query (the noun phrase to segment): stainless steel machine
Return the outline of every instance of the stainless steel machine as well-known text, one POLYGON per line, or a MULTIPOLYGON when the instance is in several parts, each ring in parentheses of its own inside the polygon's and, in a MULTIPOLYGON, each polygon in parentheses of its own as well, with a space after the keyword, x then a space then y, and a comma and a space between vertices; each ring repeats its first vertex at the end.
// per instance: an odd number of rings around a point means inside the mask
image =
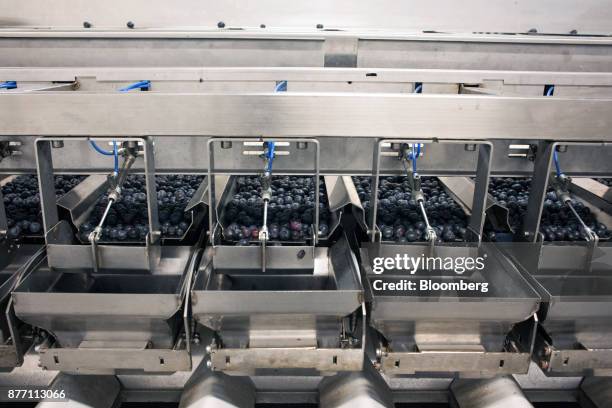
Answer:
POLYGON ((35 390, 19 399, 45 406, 112 407, 131 402, 177 404, 181 407, 254 407, 260 404, 307 404, 324 407, 390 407, 403 404, 441 404, 456 407, 611 406, 612 372, 612 38, 612 6, 600 0, 543 2, 470 0, 459 5, 452 1, 311 2, 128 1, 4 0, 0 10, 0 402, 11 407, 17 389, 35 390))

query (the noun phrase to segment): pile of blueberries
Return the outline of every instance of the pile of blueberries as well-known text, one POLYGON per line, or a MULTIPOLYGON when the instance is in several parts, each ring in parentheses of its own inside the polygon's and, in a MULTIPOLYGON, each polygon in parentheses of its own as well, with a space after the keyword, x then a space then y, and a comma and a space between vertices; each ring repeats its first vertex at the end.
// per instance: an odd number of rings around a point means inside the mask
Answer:
MULTIPOLYGON (((111 206, 102 231, 101 241, 109 242, 126 241, 144 241, 149 230, 148 221, 147 196, 145 192, 146 186, 144 175, 128 175, 122 189, 122 193, 119 200, 111 206)), ((185 212, 186 207, 203 180, 203 176, 189 175, 158 175, 155 180, 157 193, 158 213, 162 236, 168 238, 182 238, 187 230, 191 222, 190 214, 185 212)), ((79 235, 82 242, 89 242, 88 236, 98 224, 108 203, 108 195, 105 194, 99 199, 88 220, 80 226, 79 235)))
MULTIPOLYGON (((20 175, 13 180, 2 187, 2 193, 7 217, 8 231, 8 237, 12 239, 27 235, 36 236, 42 235, 42 222, 40 200, 37 175, 20 175)), ((55 183, 56 197, 60 198, 81 182, 86 177, 82 176, 55 176, 55 183)))
MULTIPOLYGON (((569 208, 558 199, 553 189, 549 187, 543 207, 540 229, 546 241, 579 241, 585 238, 584 231, 569 208)), ((520 229, 527 210, 527 206, 531 182, 531 178, 491 178, 489 186, 489 192, 499 203, 509 209, 511 226, 516 232, 520 229)), ((606 239, 610 238, 610 232, 604 224, 598 223, 594 214, 578 200, 573 201, 574 207, 585 223, 589 227, 601 238, 606 239)), ((495 231, 486 231, 489 241, 495 241, 495 231)))
MULTIPOLYGON (((426 225, 422 217, 418 203, 413 198, 408 178, 404 176, 380 177, 378 196, 377 223, 382 233, 384 241, 394 240, 398 243, 421 241, 426 241, 426 225)), ((459 242, 465 240, 467 231, 467 216, 458 204, 448 195, 439 181, 433 177, 423 177, 421 185, 425 200, 425 208, 431 226, 435 229, 438 240, 446 242, 459 242)), ((371 177, 353 177, 354 184, 369 221, 371 212, 371 177)))
MULTIPOLYGON (((302 241, 312 236, 312 226, 315 221, 315 191, 316 185, 314 177, 296 176, 274 176, 271 182, 272 195, 268 207, 268 218, 267 222, 269 237, 271 241, 302 241)), ((262 188, 260 176, 241 176, 236 178, 236 192, 225 208, 223 237, 227 241, 234 242, 238 245, 248 245, 253 240, 258 240, 260 228, 263 222, 263 201, 261 197, 262 188)), ((326 191, 322 178, 319 189, 319 236, 327 236, 329 232, 329 222, 330 214, 326 191)))

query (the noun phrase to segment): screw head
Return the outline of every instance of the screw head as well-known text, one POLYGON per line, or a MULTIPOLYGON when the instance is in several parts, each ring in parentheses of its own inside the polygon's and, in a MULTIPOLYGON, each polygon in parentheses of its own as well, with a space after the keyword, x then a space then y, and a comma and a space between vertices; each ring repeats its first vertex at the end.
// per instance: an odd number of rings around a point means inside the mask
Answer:
POLYGON ((528 30, 528 33, 533 33, 531 34, 536 33, 539 31, 535 28, 532 28, 528 30))
POLYGON ((206 362, 206 366, 209 368, 213 367, 212 366, 212 362, 211 360, 207 360, 206 362))
POLYGON ((323 29, 324 27, 324 25, 320 23, 316 25, 316 28, 319 29, 323 29))
POLYGON ((225 23, 223 21, 219 21, 217 24, 218 29, 219 28, 223 28, 225 27, 225 23))
POLYGON ((135 26, 134 22, 130 21, 129 20, 126 24, 126 25, 129 29, 133 29, 135 26))
POLYGON ((577 35, 578 33, 579 32, 575 29, 572 29, 570 32, 571 35, 577 35))
POLYGON ((261 29, 266 28, 266 25, 264 24, 260 24, 260 28, 263 28, 261 29))
POLYGON ((84 22, 83 23, 83 27, 86 28, 91 28, 92 26, 92 24, 90 22, 86 21, 84 22))

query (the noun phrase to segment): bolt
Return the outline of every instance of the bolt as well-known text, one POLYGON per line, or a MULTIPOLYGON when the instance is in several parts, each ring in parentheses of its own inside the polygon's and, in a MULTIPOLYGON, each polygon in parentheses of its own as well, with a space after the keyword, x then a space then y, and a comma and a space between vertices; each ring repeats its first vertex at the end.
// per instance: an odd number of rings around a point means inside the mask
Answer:
POLYGON ((83 23, 83 27, 86 28, 91 28, 92 26, 92 24, 90 22, 86 21, 84 22, 83 23))
POLYGON ((63 148, 64 146, 64 142, 60 140, 55 140, 51 142, 52 147, 55 148, 63 148))
POLYGON ((219 21, 217 24, 218 29, 219 28, 223 28, 225 27, 225 23, 223 21, 219 21))
POLYGON ((319 29, 323 29, 324 27, 324 25, 320 23, 316 25, 316 28, 319 29))
POLYGON ((128 21, 126 25, 129 29, 133 29, 135 26, 134 22, 130 21, 128 21))
POLYGON ((377 348, 376 351, 376 356, 377 358, 381 358, 383 354, 382 351, 382 349, 381 348, 377 348))
POLYGON ((193 339, 193 343, 197 345, 199 345, 201 341, 200 337, 198 333, 195 333, 193 339))
POLYGON ((209 360, 207 361, 206 362, 206 367, 208 368, 212 368, 212 362, 213 361, 209 360))

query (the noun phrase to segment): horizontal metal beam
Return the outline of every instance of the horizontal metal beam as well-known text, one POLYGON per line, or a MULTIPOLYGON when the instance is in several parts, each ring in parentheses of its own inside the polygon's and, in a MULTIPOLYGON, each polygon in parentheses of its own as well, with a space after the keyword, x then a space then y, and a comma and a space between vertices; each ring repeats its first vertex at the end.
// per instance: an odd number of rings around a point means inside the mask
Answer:
POLYGON ((549 139, 612 142, 612 100, 532 97, 508 97, 461 95, 369 94, 317 93, 283 94, 172 94, 155 93, 109 94, 63 93, 43 93, 8 94, 0 96, 0 135, 79 136, 141 136, 145 135, 166 136, 223 136, 316 137, 321 136, 462 139, 549 139))
POLYGON ((571 72, 537 71, 438 69, 360 68, 285 67, 227 67, 223 68, 169 67, 165 68, 149 67, 59 67, 55 68, 33 67, 21 67, 17 68, 0 68, 0 81, 48 82, 53 81, 73 81, 77 78, 93 78, 100 82, 138 81, 144 78, 156 82, 164 81, 207 82, 272 82, 283 79, 292 82, 343 82, 386 83, 410 83, 414 82, 433 83, 456 83, 479 84, 490 81, 498 82, 508 85, 534 85, 553 84, 557 86, 612 86, 612 74, 608 72, 571 72))

